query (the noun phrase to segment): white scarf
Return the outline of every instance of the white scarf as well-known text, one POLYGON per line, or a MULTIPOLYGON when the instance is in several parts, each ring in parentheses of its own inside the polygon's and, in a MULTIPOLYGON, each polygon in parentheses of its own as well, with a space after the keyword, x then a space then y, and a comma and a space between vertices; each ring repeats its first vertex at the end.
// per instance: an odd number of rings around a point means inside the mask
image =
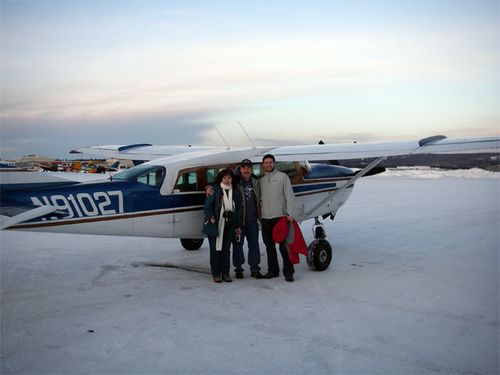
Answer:
POLYGON ((229 211, 234 212, 234 207, 232 186, 230 184, 229 188, 221 182, 220 186, 222 190, 223 197, 223 201, 221 207, 218 226, 218 235, 216 239, 216 251, 222 251, 223 239, 225 223, 225 220, 223 216, 224 212, 229 211))

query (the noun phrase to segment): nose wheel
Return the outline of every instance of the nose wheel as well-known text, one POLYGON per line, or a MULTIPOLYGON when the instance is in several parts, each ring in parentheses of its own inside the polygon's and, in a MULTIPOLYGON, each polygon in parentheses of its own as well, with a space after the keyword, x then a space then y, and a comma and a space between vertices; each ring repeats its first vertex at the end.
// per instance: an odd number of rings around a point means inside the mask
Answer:
POLYGON ((313 232, 315 240, 310 243, 308 249, 307 264, 313 269, 317 271, 322 271, 326 270, 329 266, 331 262, 333 253, 332 247, 326 239, 326 233, 323 224, 320 222, 318 217, 316 217, 315 222, 313 226, 313 232))

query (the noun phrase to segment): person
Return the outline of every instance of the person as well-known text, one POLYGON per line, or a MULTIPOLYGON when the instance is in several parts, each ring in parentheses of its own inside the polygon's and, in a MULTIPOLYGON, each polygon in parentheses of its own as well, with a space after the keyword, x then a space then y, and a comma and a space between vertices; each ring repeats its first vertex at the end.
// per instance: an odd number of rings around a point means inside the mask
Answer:
POLYGON ((210 251, 210 265, 214 283, 219 283, 223 280, 227 282, 231 282, 230 271, 230 246, 235 235, 241 235, 240 213, 241 205, 241 196, 238 190, 233 186, 234 182, 234 175, 232 171, 228 169, 224 169, 217 174, 216 183, 213 187, 213 194, 206 197, 204 208, 205 221, 203 231, 208 236, 210 251))
MULTIPOLYGON (((279 265, 277 256, 276 245, 273 239, 273 229, 276 224, 282 217, 286 217, 288 221, 293 221, 292 213, 294 202, 294 195, 290 179, 286 174, 275 169, 275 160, 274 156, 270 154, 265 154, 262 160, 262 165, 264 174, 259 180, 260 201, 262 232, 263 240, 266 248, 268 267, 268 272, 262 277, 269 279, 279 276, 279 265)), ((278 244, 283 261, 283 273, 286 281, 293 282, 294 267, 289 258, 285 242, 278 244)))
POLYGON ((250 267, 250 276, 260 280, 263 276, 260 272, 259 223, 258 224, 259 210, 259 196, 257 184, 257 179, 253 174, 253 163, 248 159, 244 159, 240 164, 239 171, 240 179, 237 185, 239 191, 242 197, 242 211, 241 216, 242 230, 240 238, 236 237, 233 241, 233 262, 236 278, 242 279, 244 270, 242 266, 245 262, 245 258, 243 248, 245 236, 248 243, 248 263, 250 267))

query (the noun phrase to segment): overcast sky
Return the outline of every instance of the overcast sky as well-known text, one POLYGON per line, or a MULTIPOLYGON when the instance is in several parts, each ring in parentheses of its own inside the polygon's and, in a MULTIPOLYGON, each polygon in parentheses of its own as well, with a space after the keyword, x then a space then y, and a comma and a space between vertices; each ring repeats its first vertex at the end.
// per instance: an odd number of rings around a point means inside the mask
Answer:
POLYGON ((415 139, 442 133, 451 137, 493 135, 500 134, 499 1, 466 1, 255 1, 10 1, 2 0, 0 25, 1 51, 1 157, 8 158, 29 154, 41 154, 54 157, 68 157, 71 149, 90 145, 131 143, 224 145, 211 124, 216 124, 230 145, 249 145, 239 126, 240 121, 258 145, 315 143, 320 139, 330 142, 415 139))

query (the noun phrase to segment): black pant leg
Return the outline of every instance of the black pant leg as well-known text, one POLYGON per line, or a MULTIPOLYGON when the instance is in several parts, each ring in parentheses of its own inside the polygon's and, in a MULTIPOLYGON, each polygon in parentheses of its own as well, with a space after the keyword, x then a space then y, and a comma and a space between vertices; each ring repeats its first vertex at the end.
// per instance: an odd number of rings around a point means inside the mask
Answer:
POLYGON ((276 275, 279 275, 279 265, 277 256, 276 245, 272 237, 272 233, 274 226, 278 219, 261 219, 262 227, 262 234, 264 243, 266 247, 267 258, 268 266, 268 271, 276 275))
POLYGON ((221 276, 222 272, 222 270, 220 266, 221 260, 221 251, 217 251, 216 248, 216 237, 208 237, 209 241, 210 251, 210 263, 212 276, 221 276))
POLYGON ((233 226, 226 225, 224 229, 223 240, 223 244, 221 254, 221 270, 223 275, 230 275, 230 249, 234 236, 234 230, 235 230, 233 226))
POLYGON ((286 276, 292 276, 294 273, 294 267, 289 258, 289 255, 288 250, 285 244, 281 243, 279 246, 281 255, 283 260, 283 274, 286 276))

